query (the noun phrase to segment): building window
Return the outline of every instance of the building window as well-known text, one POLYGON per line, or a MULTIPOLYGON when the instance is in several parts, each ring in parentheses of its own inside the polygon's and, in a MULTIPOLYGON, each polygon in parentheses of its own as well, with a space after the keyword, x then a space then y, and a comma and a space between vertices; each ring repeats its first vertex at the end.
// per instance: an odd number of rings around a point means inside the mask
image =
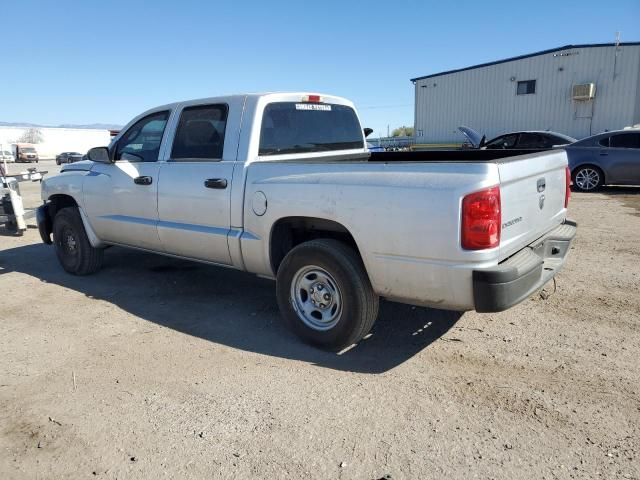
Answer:
POLYGON ((517 95, 535 94, 536 86, 536 80, 529 80, 525 81, 517 81, 517 95))

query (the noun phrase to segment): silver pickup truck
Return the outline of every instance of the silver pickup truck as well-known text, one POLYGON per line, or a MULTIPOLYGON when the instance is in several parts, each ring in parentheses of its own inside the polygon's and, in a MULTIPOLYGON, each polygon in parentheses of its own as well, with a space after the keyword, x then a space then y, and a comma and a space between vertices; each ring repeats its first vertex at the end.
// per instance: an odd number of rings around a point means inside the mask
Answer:
POLYGON ((329 349, 341 349, 357 342, 369 332, 377 316, 379 297, 406 303, 452 310, 500 311, 515 305, 544 285, 562 267, 577 226, 566 219, 570 180, 565 152, 469 151, 369 153, 365 137, 352 102, 339 97, 304 93, 274 93, 226 96, 176 103, 155 108, 133 119, 108 146, 91 149, 88 160, 63 166, 61 173, 42 182, 43 205, 38 209, 38 223, 43 242, 53 245, 63 269, 78 276, 96 272, 102 264, 104 247, 118 245, 247 271, 276 280, 278 303, 285 321, 302 339, 329 349))

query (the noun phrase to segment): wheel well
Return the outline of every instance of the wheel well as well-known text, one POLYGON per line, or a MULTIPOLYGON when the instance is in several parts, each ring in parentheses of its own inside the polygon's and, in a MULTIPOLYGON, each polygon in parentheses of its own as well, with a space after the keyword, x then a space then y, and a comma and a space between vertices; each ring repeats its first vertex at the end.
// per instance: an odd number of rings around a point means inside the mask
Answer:
POLYGON ((572 181, 575 177, 575 175, 578 170, 583 167, 590 167, 595 169, 599 171, 602 175, 603 183, 605 183, 606 178, 604 172, 602 168, 594 164, 584 163, 586 164, 581 164, 573 168, 571 172, 572 176, 572 181))
POLYGON ((320 218, 306 217, 286 217, 277 221, 272 228, 270 240, 270 259, 273 272, 277 273, 280 264, 289 251, 299 244, 310 240, 322 238, 330 238, 338 240, 350 246, 360 255, 356 242, 351 234, 344 226, 337 222, 320 218))
POLYGON ((49 199, 49 207, 48 209, 50 218, 53 220, 57 212, 61 209, 67 207, 73 206, 77 207, 78 205, 74 198, 68 195, 62 194, 52 195, 49 199))

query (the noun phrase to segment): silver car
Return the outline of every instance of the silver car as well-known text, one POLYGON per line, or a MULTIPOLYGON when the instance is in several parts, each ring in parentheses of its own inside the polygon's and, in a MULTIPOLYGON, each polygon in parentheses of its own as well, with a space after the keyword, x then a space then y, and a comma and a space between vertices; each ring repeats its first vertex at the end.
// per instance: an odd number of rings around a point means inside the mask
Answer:
POLYGON ((574 189, 581 191, 593 191, 604 185, 640 185, 640 130, 636 129, 607 132, 589 137, 564 147, 568 155, 569 166, 571 170, 574 189))

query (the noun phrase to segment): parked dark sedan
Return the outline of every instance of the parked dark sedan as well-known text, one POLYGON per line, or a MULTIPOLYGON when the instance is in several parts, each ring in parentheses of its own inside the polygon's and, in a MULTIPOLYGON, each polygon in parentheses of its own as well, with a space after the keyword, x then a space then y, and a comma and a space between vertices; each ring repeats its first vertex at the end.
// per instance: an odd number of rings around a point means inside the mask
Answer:
POLYGON ((604 185, 610 184, 625 185, 640 185, 640 130, 634 129, 608 132, 592 136, 579 141, 566 147, 574 188, 580 191, 593 191, 604 185))
POLYGON ((479 149, 516 149, 520 150, 535 149, 548 149, 564 146, 576 142, 576 139, 557 132, 547 131, 528 131, 512 132, 504 134, 487 141, 485 136, 480 135, 477 131, 465 126, 460 126, 459 129, 467 138, 473 147, 479 149))
POLYGON ((60 165, 64 163, 73 163, 82 160, 83 157, 81 153, 75 152, 64 152, 56 156, 56 165, 60 165))

